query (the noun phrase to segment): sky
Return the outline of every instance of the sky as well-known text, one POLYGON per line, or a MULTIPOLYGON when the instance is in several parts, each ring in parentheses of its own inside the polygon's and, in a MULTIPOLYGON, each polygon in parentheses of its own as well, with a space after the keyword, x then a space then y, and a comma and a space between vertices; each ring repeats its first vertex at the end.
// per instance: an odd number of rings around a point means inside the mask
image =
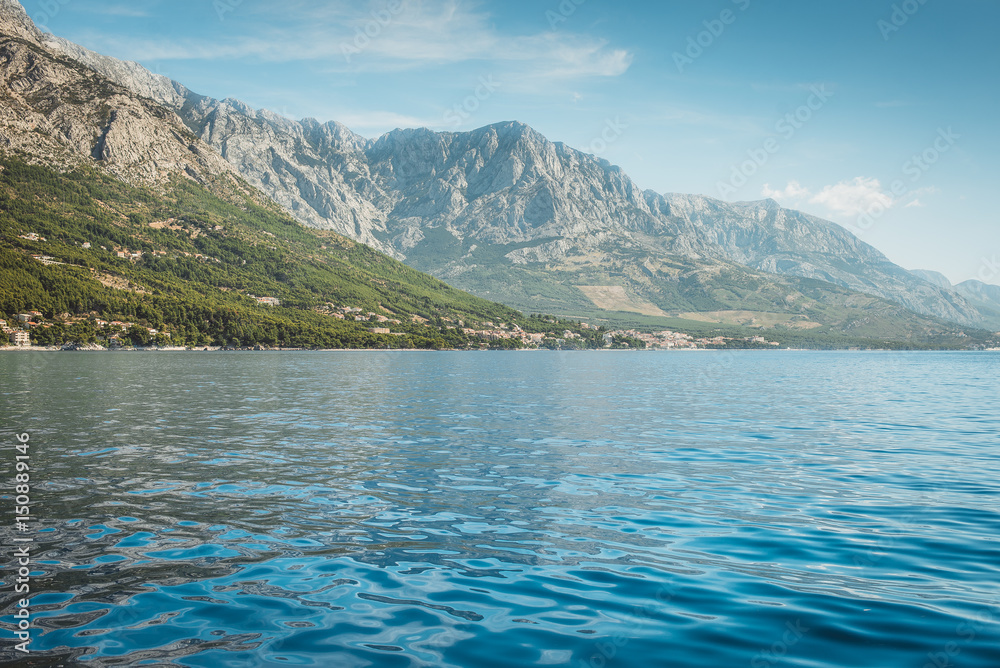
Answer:
POLYGON ((617 0, 325 0, 22 0, 26 10, 41 28, 101 53, 137 62, 206 96, 232 98, 297 119, 337 120, 367 138, 404 126, 459 132, 510 119, 527 123, 546 136, 620 165, 640 187, 657 191, 699 194, 735 202, 772 197, 785 206, 838 222, 905 268, 941 271, 954 283, 972 279, 1000 285, 1000 217, 997 213, 1000 80, 1000 3, 995 0, 617 0))

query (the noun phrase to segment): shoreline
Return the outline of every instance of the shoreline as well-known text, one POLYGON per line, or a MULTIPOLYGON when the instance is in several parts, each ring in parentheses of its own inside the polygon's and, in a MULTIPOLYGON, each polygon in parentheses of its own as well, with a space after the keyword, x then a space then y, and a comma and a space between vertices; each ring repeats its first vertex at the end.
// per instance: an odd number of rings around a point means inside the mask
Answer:
POLYGON ((431 349, 371 348, 325 349, 297 348, 271 348, 262 350, 244 349, 224 349, 218 346, 191 348, 174 347, 164 348, 128 348, 110 349, 98 347, 71 349, 35 346, 27 347, 1 346, 0 353, 219 353, 285 353, 296 352, 319 353, 349 353, 354 352, 415 353, 456 352, 479 353, 484 352, 529 353, 603 353, 626 352, 651 353, 721 353, 739 351, 788 353, 795 352, 905 353, 940 353, 944 352, 967 353, 1000 352, 1000 348, 991 348, 979 350, 957 349, 925 350, 921 349, 909 350, 899 350, 884 348, 877 348, 861 350, 855 349, 759 348, 713 348, 649 349, 587 349, 553 350, 543 348, 502 350, 462 349, 449 349, 435 350, 431 349))

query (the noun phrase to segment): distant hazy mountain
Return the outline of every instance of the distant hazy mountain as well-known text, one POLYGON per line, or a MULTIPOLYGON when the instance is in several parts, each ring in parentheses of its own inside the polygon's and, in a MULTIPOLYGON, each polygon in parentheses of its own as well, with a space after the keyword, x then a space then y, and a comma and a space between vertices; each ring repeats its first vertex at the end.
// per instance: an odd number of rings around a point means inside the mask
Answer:
POLYGON ((945 289, 952 290, 954 287, 948 278, 943 274, 939 272, 927 270, 911 270, 911 274, 912 274, 932 284, 945 289))
POLYGON ((969 280, 957 285, 954 289, 976 307, 989 318, 988 322, 995 327, 1000 327, 1000 286, 989 284, 976 280, 969 280))
MULTIPOLYGON (((271 112, 254 110, 237 101, 206 98, 137 65, 105 57, 55 37, 30 37, 68 58, 61 67, 80 62, 133 93, 129 100, 119 99, 117 91, 102 92, 85 111, 92 117, 107 112, 106 140, 91 147, 109 161, 121 164, 124 178, 155 178, 161 164, 173 166, 187 160, 184 170, 199 175, 219 171, 202 147, 210 146, 242 176, 308 226, 334 230, 375 247, 467 290, 526 309, 565 312, 600 309, 675 315, 710 312, 721 321, 795 323, 802 328, 824 324, 847 330, 871 324, 863 309, 887 313, 878 300, 885 299, 918 313, 971 326, 987 324, 993 313, 984 313, 958 293, 937 287, 889 262, 882 254, 833 223, 782 208, 772 201, 731 204, 703 197, 642 192, 617 166, 548 139, 517 122, 500 123, 462 134, 400 129, 375 140, 364 139, 340 124, 290 120, 271 112), (157 137, 158 128, 142 126, 143 113, 168 106, 186 126, 166 137, 157 137), (139 160, 143 150, 154 156, 151 166, 139 160)), ((78 150, 87 147, 82 132, 59 137, 62 145, 79 136, 78 150)), ((21 8, 10 0, 0 0, 9 13, 21 8)), ((85 77, 86 70, 76 67, 74 76, 85 77)))
POLYGON ((972 305, 949 290, 931 286, 889 260, 875 248, 863 242, 839 225, 796 211, 781 208, 775 201, 728 203, 697 196, 673 195, 667 197, 672 213, 697 226, 697 235, 711 247, 719 248, 727 259, 764 271, 821 280, 900 303, 913 311, 967 324, 982 324, 983 318, 972 305))
POLYGON ((999 308, 1000 308, 1000 286, 986 283, 976 280, 969 280, 955 286, 956 290, 967 297, 990 303, 999 308))
POLYGON ((1000 286, 989 284, 976 280, 969 280, 954 286, 948 278, 939 272, 924 270, 912 270, 912 274, 949 291, 959 294, 979 310, 989 326, 995 327, 1000 326, 1000 286))

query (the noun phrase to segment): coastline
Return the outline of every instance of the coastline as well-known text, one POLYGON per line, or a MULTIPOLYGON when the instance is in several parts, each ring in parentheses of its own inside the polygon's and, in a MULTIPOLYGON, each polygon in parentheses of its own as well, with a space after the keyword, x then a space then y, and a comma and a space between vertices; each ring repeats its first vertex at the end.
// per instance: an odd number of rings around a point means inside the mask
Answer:
POLYGON ((0 353, 196 353, 222 352, 227 353, 280 353, 299 352, 322 353, 376 352, 391 353, 464 352, 474 353, 489 352, 527 353, 603 353, 626 352, 657 353, 721 353, 737 351, 776 352, 780 353, 807 352, 899 353, 932 352, 950 352, 967 353, 1000 352, 1000 348, 991 348, 979 350, 959 349, 927 350, 897 350, 884 348, 863 350, 847 349, 771 348, 773 349, 746 348, 608 349, 590 349, 552 350, 544 348, 533 348, 504 350, 460 349, 455 348, 438 350, 429 349, 375 348, 314 349, 308 348, 271 348, 256 350, 247 348, 235 349, 226 349, 220 346, 213 346, 193 348, 177 347, 153 348, 127 348, 109 349, 98 346, 74 348, 32 346, 28 347, 0 346, 0 353))

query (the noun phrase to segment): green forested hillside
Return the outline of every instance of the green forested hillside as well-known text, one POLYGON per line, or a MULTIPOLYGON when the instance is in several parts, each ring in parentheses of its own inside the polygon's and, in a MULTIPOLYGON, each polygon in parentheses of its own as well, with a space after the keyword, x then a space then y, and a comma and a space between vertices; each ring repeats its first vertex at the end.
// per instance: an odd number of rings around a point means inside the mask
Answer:
POLYGON ((224 199, 188 179, 176 178, 164 191, 130 187, 88 168, 65 174, 7 157, 0 159, 0 311, 9 319, 17 313, 35 309, 58 324, 33 334, 38 342, 56 342, 65 329, 64 339, 87 339, 94 319, 119 320, 171 333, 171 343, 191 345, 255 344, 320 347, 438 347, 462 345, 466 340, 460 329, 447 329, 445 321, 513 323, 522 317, 516 311, 454 289, 369 248, 332 233, 307 230, 234 180, 212 184, 212 189, 225 195, 224 199), (400 321, 392 325, 393 332, 410 333, 403 337, 368 333, 371 323, 337 319, 328 313, 338 306, 354 307, 400 321), (265 306, 249 295, 280 299, 280 307, 265 306))

